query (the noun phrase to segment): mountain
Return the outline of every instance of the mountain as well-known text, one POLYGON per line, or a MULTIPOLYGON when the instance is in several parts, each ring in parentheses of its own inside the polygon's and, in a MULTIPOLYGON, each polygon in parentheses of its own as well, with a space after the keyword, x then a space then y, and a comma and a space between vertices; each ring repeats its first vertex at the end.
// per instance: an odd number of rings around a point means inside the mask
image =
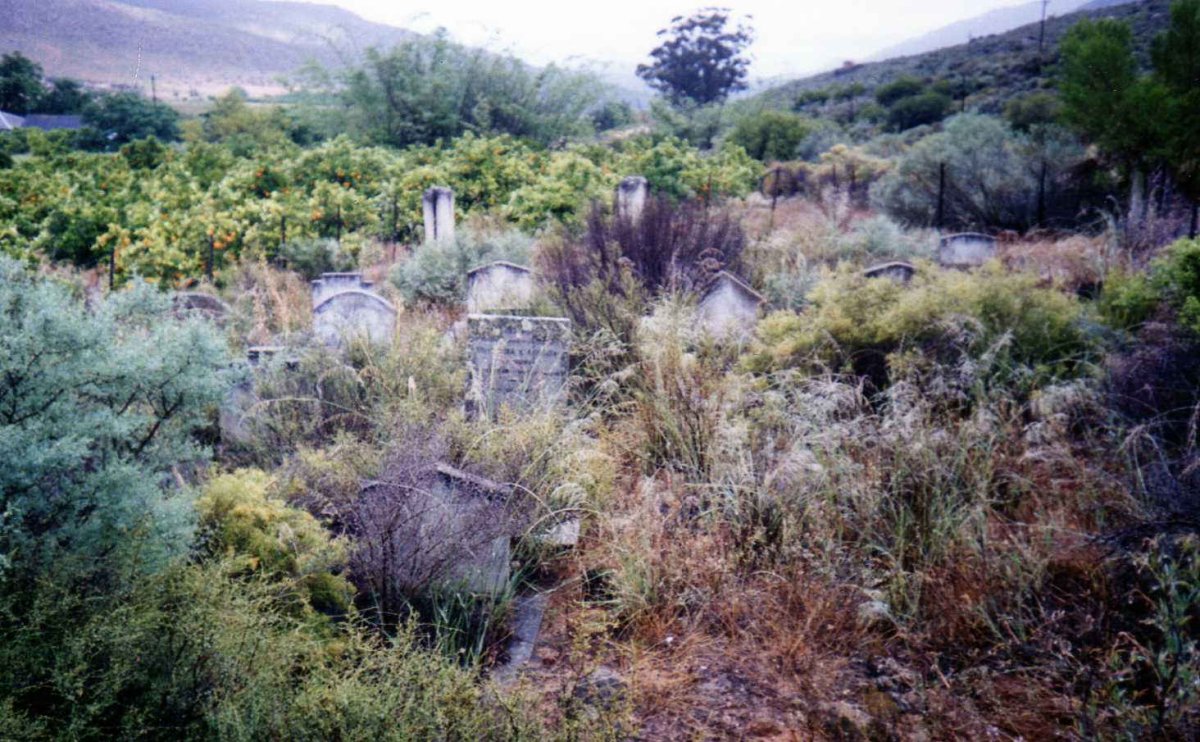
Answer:
POLYGON ((968 105, 983 112, 999 112, 1008 99, 1043 88, 1049 84, 1058 59, 1058 43, 1071 27, 1084 18, 1112 18, 1129 23, 1133 29, 1137 51, 1143 63, 1148 64, 1150 41, 1168 27, 1170 0, 1140 0, 1136 2, 1115 2, 1111 0, 1096 0, 1075 12, 1049 18, 1046 25, 1046 45, 1044 55, 1038 52, 1039 23, 1028 24, 1003 33, 974 38, 970 42, 929 52, 862 64, 849 64, 836 70, 780 84, 740 102, 743 107, 793 108, 803 93, 860 83, 868 96, 879 86, 902 76, 911 76, 932 81, 943 80, 956 85, 965 83, 974 88, 968 105))
POLYGON ((312 59, 331 66, 353 58, 370 46, 390 46, 412 36, 412 32, 363 20, 352 13, 332 6, 298 2, 269 2, 262 0, 0 0, 0 52, 18 50, 41 64, 49 76, 68 76, 96 84, 147 87, 151 75, 155 76, 160 96, 179 99, 201 97, 238 84, 252 93, 280 92, 279 77, 295 71, 312 59))
MULTIPOLYGON (((939 49, 966 43, 975 38, 1003 33, 1013 29, 1040 21, 1043 3, 1039 0, 1035 0, 1021 5, 999 8, 977 16, 953 23, 923 35, 885 49, 873 56, 871 60, 881 60, 925 53, 939 49)), ((1060 15, 1078 10, 1089 4, 1089 0, 1052 0, 1048 8, 1048 15, 1060 15)))

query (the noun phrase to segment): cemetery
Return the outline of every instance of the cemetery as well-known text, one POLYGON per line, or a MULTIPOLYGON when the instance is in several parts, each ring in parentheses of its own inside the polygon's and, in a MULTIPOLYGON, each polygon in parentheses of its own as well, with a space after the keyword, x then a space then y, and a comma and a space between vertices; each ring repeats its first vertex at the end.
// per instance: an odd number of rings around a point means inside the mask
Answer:
MULTIPOLYGON (((795 80, 748 77, 754 20, 734 9, 706 8, 668 20, 630 90, 565 63, 534 64, 462 43, 453 32, 414 33, 304 3, 149 3, 83 0, 68 53, 55 49, 60 0, 16 0, 14 40, 36 25, 43 62, 0 51, 0 740, 883 740, 1200 739, 1200 195, 1193 65, 1200 42, 1200 0, 992 7, 968 41, 874 59, 866 47, 837 69, 795 80), (85 40, 90 29, 148 41, 135 73, 149 92, 59 77, 62 59, 114 53, 85 40), (184 95, 161 86, 169 45, 198 60, 208 46, 249 87, 184 95), (260 66, 301 53, 311 61, 267 91, 260 66), (296 34, 325 37, 339 17, 354 51, 318 52, 296 34), (77 129, 9 125, 55 116, 78 118, 77 129)), ((763 13, 829 33, 812 54, 843 38, 820 13, 765 5, 763 13)), ((931 23, 945 13, 878 6, 883 23, 931 23)), ((956 23, 910 43, 940 44, 969 26, 956 23)))

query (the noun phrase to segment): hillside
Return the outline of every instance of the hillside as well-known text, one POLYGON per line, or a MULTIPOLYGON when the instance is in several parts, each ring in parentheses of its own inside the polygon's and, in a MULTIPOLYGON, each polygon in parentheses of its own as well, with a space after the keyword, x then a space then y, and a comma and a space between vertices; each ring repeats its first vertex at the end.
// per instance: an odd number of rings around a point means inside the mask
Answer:
POLYGON ((1144 0, 1140 2, 1112 5, 1110 0, 1097 0, 1079 11, 1050 18, 1046 27, 1046 50, 1044 62, 1039 65, 1038 52, 1039 23, 1028 24, 1004 33, 977 38, 968 43, 925 53, 851 66, 778 85, 749 99, 755 104, 789 109, 803 92, 859 83, 870 93, 875 87, 905 75, 970 83, 975 89, 968 104, 982 111, 996 111, 1009 99, 1036 89, 1043 83, 1039 71, 1052 69, 1057 62, 1057 43, 1076 23, 1085 18, 1113 18, 1128 22, 1134 29, 1139 54, 1145 59, 1152 38, 1167 27, 1170 0, 1144 0))
POLYGON ((160 96, 182 100, 218 91, 235 84, 257 93, 279 91, 278 78, 314 59, 331 65, 372 45, 390 46, 411 35, 409 31, 369 22, 337 7, 305 3, 249 0, 0 0, 0 50, 17 50, 38 61, 50 76, 69 76, 98 84, 147 86, 150 75, 156 76, 160 96))
MULTIPOLYGON (((1020 5, 998 8, 974 17, 955 22, 930 32, 884 49, 871 57, 872 61, 877 61, 925 53, 965 43, 975 38, 1003 33, 1041 20, 1042 0, 1033 0, 1020 5)), ((1062 0, 1051 3, 1049 14, 1060 15, 1080 10, 1091 4, 1086 0, 1062 0)))

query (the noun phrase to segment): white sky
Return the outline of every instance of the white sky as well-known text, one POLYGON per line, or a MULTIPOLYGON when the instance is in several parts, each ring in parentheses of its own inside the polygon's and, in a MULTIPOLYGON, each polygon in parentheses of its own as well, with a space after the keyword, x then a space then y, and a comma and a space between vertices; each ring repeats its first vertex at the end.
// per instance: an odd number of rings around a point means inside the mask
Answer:
MULTIPOLYGON (((344 7, 368 19, 425 32, 444 26, 457 41, 509 51, 532 63, 575 61, 605 62, 612 73, 622 73, 644 60, 655 44, 657 30, 667 25, 673 16, 689 14, 704 3, 673 0, 519 0, 440 0, 320 0, 344 7)), ((775 0, 728 0, 724 3, 738 13, 751 14, 758 38, 751 50, 755 60, 751 70, 752 78, 788 76, 824 70, 849 59, 865 59, 883 47, 997 7, 1020 4, 1020 0, 775 0)))

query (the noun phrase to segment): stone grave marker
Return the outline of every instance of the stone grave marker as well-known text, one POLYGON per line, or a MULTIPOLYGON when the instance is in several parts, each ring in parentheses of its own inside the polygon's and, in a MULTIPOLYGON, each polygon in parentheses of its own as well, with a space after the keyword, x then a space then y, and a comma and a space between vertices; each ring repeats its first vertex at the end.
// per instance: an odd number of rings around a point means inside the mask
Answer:
POLYGON ((364 280, 361 272, 345 272, 343 273, 323 273, 321 278, 311 282, 312 290, 312 299, 314 308, 330 296, 342 291, 355 289, 367 291, 373 284, 364 280))
POLYGON ((996 256, 997 252, 997 242, 995 238, 988 235, 976 233, 962 233, 942 237, 940 243, 938 257, 940 265, 951 268, 972 268, 981 266, 996 256))
POLYGON ((200 316, 218 323, 223 323, 231 311, 228 305, 216 297, 200 292, 178 292, 172 296, 172 309, 175 316, 182 318, 188 316, 200 316))
POLYGON ((231 388, 218 412, 218 423, 222 439, 236 443, 247 443, 252 441, 253 436, 246 419, 251 408, 260 401, 255 393, 255 374, 261 373, 284 348, 277 346, 253 346, 246 349, 246 359, 251 372, 250 376, 231 388))
POLYGON ((757 324, 760 310, 766 303, 764 297, 739 278, 726 271, 722 271, 717 274, 699 302, 697 313, 700 324, 707 333, 713 336, 750 335, 757 324))
POLYGON ((452 241, 454 237, 455 228, 454 195, 453 190, 447 187, 432 187, 423 193, 423 212, 426 243, 452 241))
POLYGON ((313 328, 315 337, 321 342, 329 346, 342 346, 356 339, 364 339, 375 345, 390 345, 394 338, 397 310, 387 301, 375 294, 361 289, 348 289, 328 296, 313 309, 313 328))
POLYGON ((869 279, 884 278, 888 279, 901 283, 908 283, 915 274, 916 270, 914 266, 906 262, 900 261, 895 261, 873 266, 864 271, 864 275, 869 279))
POLYGON ((532 304, 534 291, 533 277, 529 268, 504 261, 496 261, 489 264, 475 268, 467 274, 467 311, 472 314, 500 311, 511 313, 528 310, 532 304))
POLYGON ((615 197, 615 211, 619 217, 635 222, 639 219, 644 209, 649 193, 649 188, 647 179, 641 176, 628 176, 621 181, 617 187, 615 197))
POLYGON ((569 368, 568 356, 572 327, 569 319, 500 315, 468 315, 468 341, 470 372, 470 386, 468 396, 468 413, 492 416, 503 406, 524 410, 549 407, 559 403, 564 397, 569 368))

